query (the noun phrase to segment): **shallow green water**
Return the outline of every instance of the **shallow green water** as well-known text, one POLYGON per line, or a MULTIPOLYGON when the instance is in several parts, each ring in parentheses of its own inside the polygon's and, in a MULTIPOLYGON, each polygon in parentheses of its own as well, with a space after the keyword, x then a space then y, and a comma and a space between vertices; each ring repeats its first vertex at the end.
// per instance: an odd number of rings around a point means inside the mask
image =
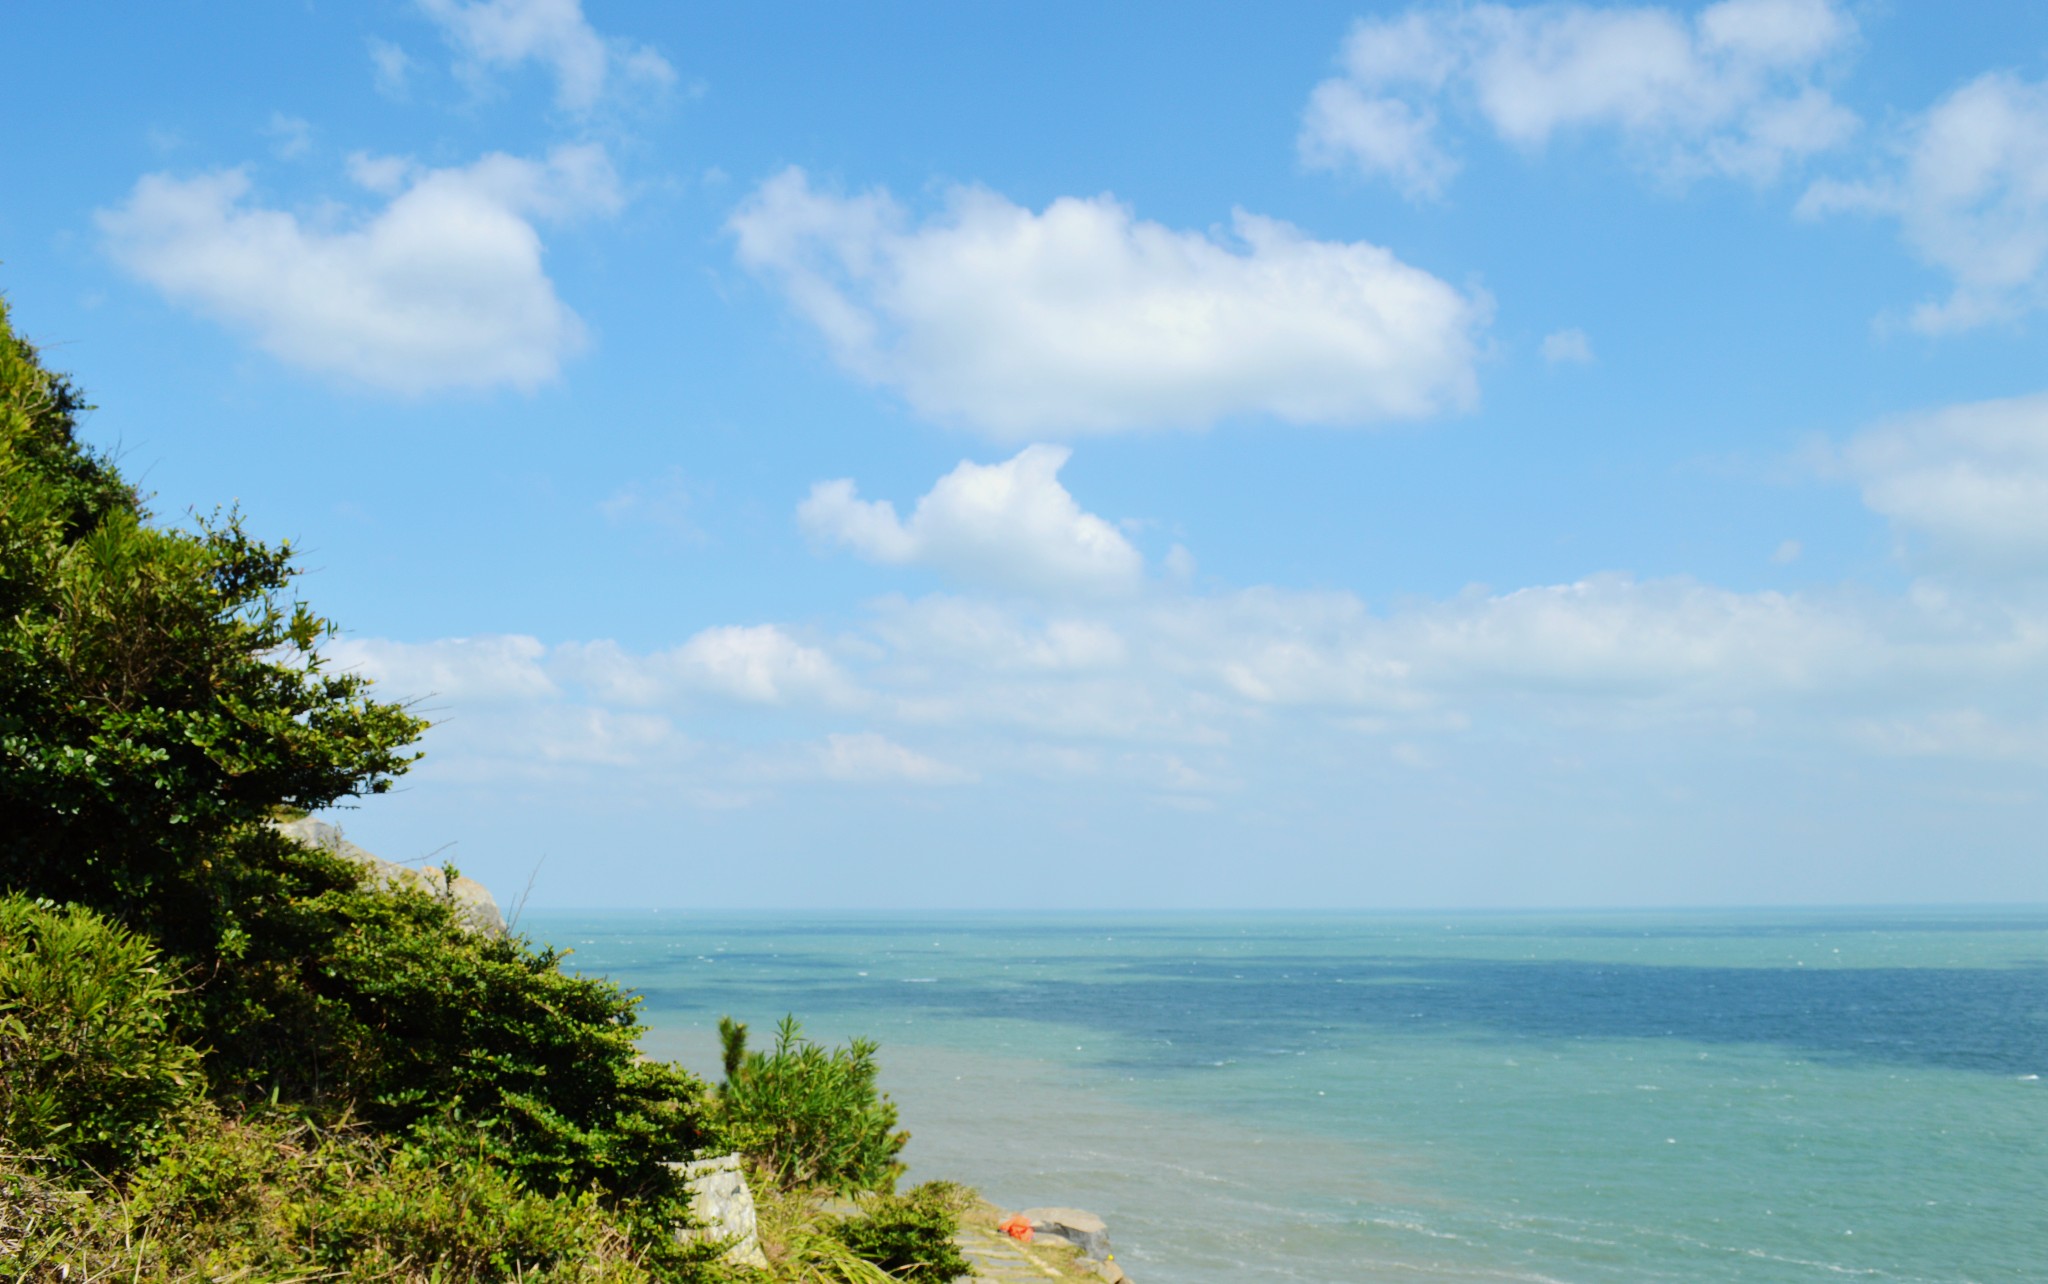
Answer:
POLYGON ((1103 1213, 1133 1274, 1143 1281, 1512 1279, 1573 1281, 2048 1280, 2048 1081, 2048 911, 1607 915, 1575 917, 1100 916, 792 917, 651 913, 531 917, 525 927, 645 994, 656 1049, 714 1073, 716 1018, 729 1011, 764 1033, 788 1010, 823 1037, 867 1032, 883 1040, 886 1077, 913 1131, 912 1176, 955 1175, 1012 1204, 1075 1203, 1103 1213))

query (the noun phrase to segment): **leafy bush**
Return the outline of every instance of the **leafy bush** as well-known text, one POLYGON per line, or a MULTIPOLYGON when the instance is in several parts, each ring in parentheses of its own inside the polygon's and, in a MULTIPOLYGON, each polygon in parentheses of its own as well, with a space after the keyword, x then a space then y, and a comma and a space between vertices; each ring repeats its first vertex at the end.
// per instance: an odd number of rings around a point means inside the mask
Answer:
POLYGON ((792 1190, 768 1183, 755 1192, 758 1233, 763 1250, 769 1261, 768 1278, 776 1284, 896 1284, 895 1280, 831 1233, 838 1220, 821 1209, 821 1192, 814 1190, 792 1190))
POLYGON ((0 890, 88 906, 154 938, 170 959, 205 985, 252 959, 258 968, 295 955, 306 939, 292 902, 357 883, 349 864, 264 838, 265 823, 279 807, 307 810, 385 789, 414 759, 405 749, 427 725, 399 705, 372 700, 367 678, 327 671, 318 647, 335 629, 291 594, 297 564, 290 544, 266 545, 247 534, 233 514, 184 529, 161 528, 112 464, 79 442, 76 423, 85 403, 73 384, 43 367, 33 347, 15 335, 0 300, 0 819, 0 890))
POLYGON ((727 1065, 734 1066, 719 1093, 720 1118, 730 1143, 771 1171, 786 1186, 821 1186, 840 1191, 891 1189, 902 1167, 896 1158, 910 1135, 897 1130, 898 1116, 894 1102, 876 1090, 876 1043, 856 1037, 844 1048, 828 1049, 802 1037, 799 1023, 791 1015, 780 1023, 773 1053, 744 1052, 745 1026, 726 1025, 727 1065))
POLYGON ((665 1165, 701 1150, 707 1136, 705 1085, 677 1066, 641 1058, 636 999, 606 980, 569 975, 559 968, 565 953, 466 930, 448 902, 415 891, 350 896, 347 928, 322 958, 322 999, 342 1012, 349 1072, 365 1117, 391 1130, 407 1129, 450 1108, 479 1129, 496 1156, 523 1179, 549 1192, 599 1187, 609 1197, 669 1216, 687 1204, 681 1176, 665 1165))
POLYGON ((125 1190, 105 1186, 83 1195, 54 1189, 34 1172, 0 1162, 0 1259, 16 1277, 35 1281, 110 1277, 188 1280, 340 1274, 348 1278, 402 1281, 570 1280, 630 1284, 662 1280, 711 1282, 725 1278, 704 1252, 637 1249, 626 1226, 592 1194, 549 1197, 533 1191, 478 1150, 461 1128, 426 1127, 399 1146, 363 1127, 326 1128, 280 1112, 235 1119, 202 1108, 181 1132, 165 1137, 153 1160, 137 1170, 125 1190))
POLYGON ((351 796, 381 792, 414 760, 404 749, 426 726, 398 705, 371 700, 367 678, 326 671, 318 647, 335 629, 289 593, 298 567, 290 544, 266 545, 247 534, 233 513, 183 530, 155 526, 137 493, 76 437, 83 398, 69 382, 43 368, 33 348, 14 334, 0 301, 0 816, 0 886, 91 906, 153 935, 174 955, 212 958, 235 927, 236 898, 221 894, 239 871, 225 837, 264 821, 279 805, 311 810, 351 796))
POLYGON ((859 1256, 892 1277, 915 1284, 944 1284, 973 1273, 973 1266, 954 1242, 967 1193, 953 1183, 927 1182, 901 1195, 878 1195, 863 1201, 863 1216, 839 1220, 830 1232, 859 1256))
MULTIPOLYGON (((158 524, 115 467, 77 439, 83 397, 13 332, 0 300, 0 899, 0 1182, 0 1256, 19 1278, 269 1278, 325 1271, 378 1279, 714 1279, 707 1248, 674 1241, 689 1198, 675 1161, 722 1133, 793 1185, 889 1190, 899 1170, 895 1107, 875 1089, 874 1043, 820 1049, 785 1020, 772 1054, 746 1054, 740 1031, 715 1113, 695 1077, 638 1055, 636 1001, 606 981, 565 975, 560 951, 468 930, 445 899, 371 886, 356 865, 278 834, 270 820, 388 789, 426 725, 402 705, 374 700, 368 679, 327 670, 319 649, 335 628, 293 595, 294 551, 250 537, 232 513, 176 530, 158 524)), ((844 1241, 812 1228, 813 1258, 850 1279, 874 1272, 844 1241)))
MULTIPOLYGON (((159 527, 115 468, 77 440, 83 398, 13 333, 0 303, 0 891, 85 905, 154 940, 185 985, 168 1017, 204 1049, 207 1086, 222 1103, 284 1102, 328 1119, 348 1114, 395 1137, 445 1117, 460 1119, 496 1170, 549 1198, 594 1192, 649 1252, 663 1251, 688 1194, 664 1161, 690 1158, 704 1137, 704 1085, 678 1068, 640 1061, 634 1001, 608 982, 564 975, 560 953, 466 930, 448 904, 429 895, 374 889, 355 864, 290 840, 268 825, 273 815, 382 791, 414 760, 405 748, 426 726, 399 705, 373 700, 367 679, 328 671, 318 649, 334 628, 293 596, 294 553, 251 538, 232 515, 185 530, 159 527)), ((93 1162, 122 1162, 131 1148, 117 1120, 93 1162)), ((122 1094, 142 1120, 158 1107, 147 1091, 122 1094)))
POLYGON ((173 1037, 167 1023, 175 988, 158 968, 154 945, 82 908, 59 909, 15 896, 0 896, 0 1139, 16 1151, 42 1155, 66 1167, 110 1168, 130 1161, 173 1111, 197 1097, 201 1084, 198 1052, 173 1037))

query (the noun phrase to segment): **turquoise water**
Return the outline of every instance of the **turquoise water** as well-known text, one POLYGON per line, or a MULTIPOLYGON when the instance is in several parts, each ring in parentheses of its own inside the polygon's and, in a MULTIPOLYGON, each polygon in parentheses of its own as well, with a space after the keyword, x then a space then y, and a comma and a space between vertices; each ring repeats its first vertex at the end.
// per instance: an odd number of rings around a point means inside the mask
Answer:
POLYGON ((1140 1284, 1240 1281, 1993 1281, 2048 1280, 2048 1033, 2048 910, 2003 911, 1514 916, 1053 916, 809 917, 659 913, 530 916, 523 928, 644 994, 653 1050, 716 1075, 715 1020, 729 1011, 764 1036, 786 1011, 824 1038, 866 1033, 882 1041, 885 1078, 912 1132, 912 1177, 954 1176, 1013 1206, 1066 1202, 1099 1211, 1140 1284))

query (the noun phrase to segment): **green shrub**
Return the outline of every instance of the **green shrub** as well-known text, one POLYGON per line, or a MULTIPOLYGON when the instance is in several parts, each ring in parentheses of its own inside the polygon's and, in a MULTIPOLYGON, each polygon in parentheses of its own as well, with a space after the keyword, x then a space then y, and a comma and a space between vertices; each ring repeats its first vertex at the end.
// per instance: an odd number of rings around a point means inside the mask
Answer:
POLYGON ((720 1119, 730 1143, 769 1169, 786 1186, 821 1186, 840 1191, 889 1190, 903 1167, 896 1158, 910 1135, 897 1130, 898 1116, 894 1102, 876 1090, 876 1043, 856 1037, 845 1047, 829 1049, 802 1037, 799 1023, 790 1015, 780 1025, 772 1053, 744 1052, 745 1026, 731 1025, 727 1034, 728 1064, 736 1065, 719 1092, 720 1119))
POLYGON ((63 1167, 113 1168, 131 1160, 170 1114, 196 1098, 200 1088, 199 1053, 172 1036, 168 1023, 175 986, 159 969, 153 944, 79 907, 59 909, 16 896, 0 896, 0 1137, 13 1151, 45 1156, 63 1167))
MULTIPOLYGON (((491 1166, 540 1198, 596 1196, 646 1255, 669 1254, 669 1224, 687 1204, 681 1179, 663 1163, 691 1157, 704 1135, 704 1086, 679 1068, 639 1061, 634 1000, 606 982, 563 975, 558 952, 465 931, 445 901, 369 888, 356 865, 289 840, 269 827, 272 816, 384 791, 414 760, 406 748, 426 726, 402 706, 373 699, 368 679, 328 670, 319 651, 334 627, 296 598, 293 550, 251 538, 233 514, 181 530, 158 525, 115 468, 77 439, 83 398, 12 331, 0 301, 0 892, 84 905, 156 942, 167 970, 189 979, 166 1017, 205 1051, 206 1087, 233 1113, 260 1101, 300 1106, 313 1118, 352 1117, 397 1138, 445 1117, 462 1120, 491 1166)), ((192 1063, 158 1066, 145 1056, 119 1070, 135 1082, 88 1103, 91 1120, 71 1127, 45 1103, 48 1069, 10 1089, 23 1138, 56 1132, 95 1141, 79 1162, 123 1164, 161 1106, 156 1082, 192 1063)), ((61 1070, 64 1063, 40 1034, 15 1040, 61 1070)), ((79 1003, 102 1001, 94 983, 74 991, 79 1003)))
POLYGON ((318 649, 335 628, 292 594, 298 563, 289 544, 268 545, 249 536, 232 513, 182 529, 159 526, 113 465, 77 440, 83 397, 14 333, 0 300, 0 817, 0 889, 88 905, 153 936, 173 956, 210 963, 232 944, 237 900, 224 885, 239 875, 228 835, 261 823, 280 805, 311 811, 344 798, 382 792, 414 759, 405 749, 427 725, 400 706, 371 699, 368 678, 328 671, 318 649))
POLYGON ((705 1252, 637 1248, 628 1226, 593 1194, 546 1196, 525 1186, 456 1125, 433 1125, 399 1144, 359 1125, 324 1128, 282 1112, 235 1118, 201 1107, 178 1133, 166 1134, 126 1184, 99 1182, 79 1193, 53 1188, 43 1176, 0 1157, 0 1263, 12 1278, 41 1281, 118 1278, 185 1281, 319 1277, 399 1281, 590 1281, 594 1284, 711 1283, 726 1278, 705 1252))
POLYGON ((901 1195, 876 1195, 863 1201, 863 1216, 839 1220, 830 1232, 859 1256, 893 1277, 915 1284, 945 1284, 973 1273, 973 1265, 954 1244, 966 1192, 950 1182, 927 1182, 901 1195))
POLYGON ((638 1000, 604 979, 570 975, 561 969, 562 952, 466 930, 448 903, 416 891, 356 894, 346 899, 345 927, 320 956, 319 997, 340 1019, 347 1076, 364 1117, 392 1131, 408 1129, 451 1108, 484 1133, 500 1158, 529 1183, 550 1192, 598 1187, 614 1199, 670 1205, 686 1198, 681 1178, 665 1164, 694 1155, 705 1142, 707 1102, 703 1083, 673 1064, 644 1060, 639 1053, 638 1000))
POLYGON ((646 1278, 645 1266, 633 1251, 633 1235, 607 1213, 594 1192, 548 1197, 530 1189, 482 1148, 462 1145, 459 1135, 421 1139, 394 1152, 382 1167, 309 1211, 308 1238, 319 1244, 318 1262, 357 1275, 381 1275, 432 1263, 430 1274, 461 1279, 509 1279, 545 1272, 592 1278, 646 1278))

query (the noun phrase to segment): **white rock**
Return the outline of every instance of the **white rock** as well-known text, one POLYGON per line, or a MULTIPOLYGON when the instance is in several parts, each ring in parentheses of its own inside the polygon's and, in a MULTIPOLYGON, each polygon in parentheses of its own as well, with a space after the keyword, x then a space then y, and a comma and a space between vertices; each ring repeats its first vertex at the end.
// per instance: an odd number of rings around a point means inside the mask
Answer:
POLYGON ((691 1217, 696 1226, 676 1230, 678 1242, 723 1241, 726 1245, 723 1255, 725 1261, 765 1269, 769 1263, 759 1243, 756 1211, 738 1154, 732 1154, 668 1165, 684 1174, 690 1194, 691 1217))
POLYGON ((441 868, 415 868, 387 861, 346 840, 338 827, 309 817, 287 822, 275 822, 276 830, 302 843, 333 853, 368 868, 379 887, 412 886, 434 896, 452 899, 466 922, 475 930, 503 936, 507 929, 495 899, 482 884, 465 876, 458 876, 450 887, 441 868))
POLYGON ((1043 1207, 1024 1210, 1021 1215, 1031 1222, 1034 1234, 1065 1240, 1079 1247, 1085 1256, 1096 1261, 1106 1261, 1111 1250, 1105 1223, 1099 1216, 1081 1210, 1062 1207, 1043 1207))

